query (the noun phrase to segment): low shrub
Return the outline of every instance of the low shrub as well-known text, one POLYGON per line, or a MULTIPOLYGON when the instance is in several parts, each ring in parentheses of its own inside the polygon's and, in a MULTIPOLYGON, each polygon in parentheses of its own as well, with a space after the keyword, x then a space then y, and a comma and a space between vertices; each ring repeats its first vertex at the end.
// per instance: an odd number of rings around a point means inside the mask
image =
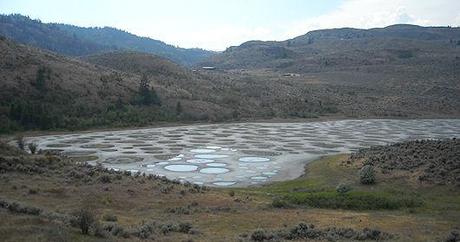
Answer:
POLYGON ((251 234, 250 239, 253 241, 259 242, 268 241, 272 240, 274 236, 273 235, 273 234, 269 232, 262 229, 257 229, 251 234))
POLYGON ((102 218, 104 221, 115 222, 118 220, 116 215, 110 214, 104 214, 102 218))
POLYGON ((370 165, 366 165, 362 167, 359 173, 360 178, 360 182, 361 184, 370 185, 375 183, 375 174, 374 167, 370 165))
POLYGON ((28 145, 29 151, 32 153, 30 154, 35 154, 37 150, 38 147, 37 144, 33 143, 29 143, 28 145))
POLYGON ((21 150, 25 150, 25 142, 23 136, 20 136, 16 137, 16 143, 19 149, 21 150))
POLYGON ((97 222, 96 221, 93 225, 94 236, 101 238, 105 238, 108 237, 108 232, 97 222))
POLYGON ((99 176, 98 181, 102 183, 111 183, 111 176, 106 174, 102 174, 104 175, 99 176))
POLYGON ((340 183, 336 188, 336 192, 340 194, 344 194, 352 190, 351 186, 346 184, 340 183))
POLYGON ((182 222, 180 223, 169 223, 163 224, 159 226, 160 232, 166 235, 167 234, 171 232, 190 233, 192 230, 192 226, 190 223, 186 222, 182 222))
POLYGON ((5 208, 9 210, 10 212, 26 214, 33 215, 40 215, 42 212, 42 210, 38 208, 26 206, 16 202, 11 202, 3 200, 0 200, 0 208, 5 208))
POLYGON ((460 231, 456 230, 452 230, 449 234, 444 241, 447 242, 456 242, 460 241, 460 231))
MULTIPOLYGON (((312 224, 302 222, 292 228, 273 231, 269 231, 260 229, 255 230, 250 236, 250 240, 259 242, 266 241, 271 241, 300 240, 304 241, 315 240, 323 240, 334 241, 346 239, 354 241, 361 240, 371 240, 380 241, 390 239, 393 237, 392 235, 375 229, 364 228, 362 231, 348 228, 342 228, 332 227, 324 229, 318 229, 312 224)), ((247 235, 244 234, 239 237, 247 238, 247 235)))
POLYGON ((271 205, 275 208, 287 208, 289 207, 289 203, 284 199, 280 197, 276 197, 272 200, 272 204, 271 205))
POLYGON ((231 189, 228 193, 230 197, 234 197, 235 196, 235 192, 232 190, 231 189))
POLYGON ((174 188, 174 186, 172 185, 161 185, 160 190, 161 193, 167 194, 171 192, 174 188))
POLYGON ((38 189, 30 188, 28 192, 30 194, 35 195, 33 194, 38 194, 38 189))
POLYGON ((139 238, 144 239, 148 239, 154 233, 155 229, 155 223, 145 223, 133 231, 133 235, 139 238))
POLYGON ((83 235, 84 234, 88 234, 90 228, 93 224, 95 222, 94 215, 90 210, 86 209, 82 209, 77 212, 76 217, 77 221, 77 225, 80 229, 83 235))

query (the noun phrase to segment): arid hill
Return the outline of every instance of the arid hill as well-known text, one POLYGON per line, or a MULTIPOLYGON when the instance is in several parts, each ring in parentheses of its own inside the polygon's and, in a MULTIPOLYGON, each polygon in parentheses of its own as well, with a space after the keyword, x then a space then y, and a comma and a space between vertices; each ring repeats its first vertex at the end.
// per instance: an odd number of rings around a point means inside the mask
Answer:
POLYGON ((13 14, 9 15, 0 15, 0 34, 21 43, 26 44, 45 49, 62 54, 72 56, 80 56, 120 50, 125 50, 138 51, 161 56, 184 65, 192 65, 205 59, 214 52, 199 49, 188 49, 176 47, 155 39, 137 36, 128 32, 114 28, 108 27, 99 28, 99 27, 88 28, 71 25, 54 23, 44 23, 39 20, 34 20, 19 14, 13 14))
POLYGON ((449 70, 459 64, 460 50, 460 28, 440 27, 423 27, 412 25, 395 25, 384 28, 370 29, 369 30, 348 28, 311 31, 305 35, 284 41, 250 41, 238 46, 229 48, 222 53, 216 54, 205 64, 227 69, 254 69, 267 68, 277 71, 303 73, 312 73, 338 71, 354 71, 375 72, 378 65, 380 72, 390 71, 399 66, 413 66, 424 67, 425 72, 435 69, 442 70, 449 70))
POLYGON ((440 185, 449 184, 460 186, 460 141, 456 138, 449 140, 418 140, 384 146, 380 146, 363 149, 351 155, 348 163, 363 162, 364 165, 371 165, 380 169, 385 173, 396 176, 406 176, 416 181, 423 183, 436 184, 440 185))
MULTIPOLYGON (((146 125, 162 121, 174 122, 183 121, 226 121, 250 119, 336 117, 364 118, 387 117, 407 118, 424 117, 460 117, 460 67, 460 58, 456 56, 459 51, 454 34, 419 39, 384 37, 368 37, 357 30, 331 30, 335 35, 322 31, 306 34, 314 39, 311 43, 304 37, 285 42, 248 42, 239 47, 231 48, 216 58, 223 58, 227 64, 235 60, 240 64, 227 66, 219 62, 214 62, 219 68, 214 71, 197 69, 192 70, 160 57, 146 53, 127 51, 106 52, 74 59, 16 43, 6 38, 0 40, 1 65, 0 76, 1 95, 0 108, 1 132, 29 129, 79 129, 93 127, 102 127, 146 125), (292 65, 275 66, 271 64, 291 58, 292 65), (402 46, 415 46, 414 52, 401 52, 402 46), (146 85, 144 91, 140 90, 142 79, 146 85), (242 63, 246 70, 234 69, 242 63), (356 32, 360 33, 348 38, 342 38, 356 32), (309 56, 308 51, 316 54, 309 56), (273 54, 281 57, 273 58, 273 54)), ((457 29, 442 29, 441 32, 454 33, 457 29)), ((408 26, 423 31, 428 28, 408 26)), ((393 25, 388 29, 404 28, 393 25)), ((374 33, 370 30, 363 33, 374 33)))

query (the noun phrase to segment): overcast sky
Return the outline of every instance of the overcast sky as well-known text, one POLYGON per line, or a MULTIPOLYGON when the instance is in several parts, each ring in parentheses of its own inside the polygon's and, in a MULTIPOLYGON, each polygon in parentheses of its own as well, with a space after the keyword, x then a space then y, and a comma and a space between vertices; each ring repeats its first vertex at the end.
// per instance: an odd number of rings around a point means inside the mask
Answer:
POLYGON ((381 27, 398 23, 407 23, 428 26, 460 26, 460 0, 319 0, 315 1, 301 0, 152 0, 66 0, 0 0, 0 12, 5 14, 18 13, 40 19, 44 22, 55 22, 72 24, 82 26, 110 26, 126 30, 135 34, 161 40, 167 43, 187 48, 196 47, 213 50, 223 50, 229 46, 238 45, 249 40, 283 40, 304 34, 310 30, 339 27, 353 27, 362 28, 381 27))

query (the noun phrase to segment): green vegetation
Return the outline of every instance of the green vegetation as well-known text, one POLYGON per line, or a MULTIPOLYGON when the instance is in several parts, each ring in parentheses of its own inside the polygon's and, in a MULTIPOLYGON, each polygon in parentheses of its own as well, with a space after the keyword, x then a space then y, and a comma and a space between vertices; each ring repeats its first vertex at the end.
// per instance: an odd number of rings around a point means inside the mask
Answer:
POLYGON ((46 91, 46 85, 48 84, 45 82, 51 78, 51 69, 47 67, 40 67, 37 71, 35 83, 32 84, 38 89, 38 90, 42 92, 46 91))
POLYGON ((286 195, 284 198, 288 203, 298 205, 305 205, 310 207, 321 208, 344 209, 370 210, 383 209, 394 209, 418 207, 422 205, 422 201, 416 196, 397 196, 394 194, 382 192, 378 192, 356 191, 343 194, 333 191, 328 191, 324 192, 318 192, 294 193, 290 195, 286 195))
POLYGON ((242 241, 322 240, 343 240, 436 241, 440 238, 454 238, 458 235, 453 228, 457 226, 460 209, 460 193, 451 186, 437 186, 421 187, 411 184, 404 179, 388 179, 376 170, 379 182, 373 186, 359 184, 359 169, 343 165, 348 157, 344 155, 324 158, 308 165, 306 176, 290 181, 276 183, 260 187, 221 189, 208 188, 175 182, 158 177, 105 169, 101 166, 90 166, 72 159, 50 155, 32 155, 0 142, 0 172, 2 176, 0 206, 0 227, 2 238, 6 241, 124 241, 151 239, 162 241, 234 241, 238 239, 242 241), (337 192, 351 188, 350 192, 337 192))
POLYGON ((19 136, 17 137, 16 138, 16 143, 19 149, 23 151, 25 150, 25 143, 24 138, 23 136, 19 136))
POLYGON ((362 167, 359 174, 360 178, 360 183, 366 185, 370 185, 375 183, 375 174, 374 167, 370 165, 366 165, 362 167))
POLYGON ((125 49, 141 51, 162 56, 181 64, 192 65, 201 61, 213 54, 213 52, 197 48, 189 49, 181 48, 166 44, 161 41, 137 36, 133 34, 117 29, 109 27, 99 28, 84 28, 71 25, 54 23, 44 23, 39 20, 34 20, 26 16, 18 14, 5 15, 0 14, 0 35, 13 39, 19 42, 32 45, 62 54, 74 56, 81 56, 108 51, 113 51, 125 49))
POLYGON ((28 148, 31 153, 31 154, 35 154, 37 150, 38 147, 37 144, 33 143, 29 143, 28 146, 28 148))
POLYGON ((156 105, 161 106, 161 102, 155 90, 151 87, 150 86, 149 81, 147 75, 143 74, 141 79, 140 81, 138 95, 134 103, 140 105, 150 106, 151 105, 156 105))
POLYGON ((279 182, 257 188, 244 188, 238 189, 241 193, 266 197, 268 193, 272 200, 271 205, 276 208, 293 208, 297 207, 358 210, 402 210, 439 212, 439 209, 445 207, 460 209, 459 205, 453 205, 456 201, 460 201, 460 196, 457 192, 453 194, 446 191, 450 188, 436 187, 420 187, 412 185, 405 180, 392 178, 384 179, 384 175, 380 174, 382 181, 372 186, 360 184, 360 172, 355 168, 342 165, 345 155, 329 157, 311 163, 307 166, 306 175, 302 177, 291 181, 279 182))
POLYGON ((352 190, 352 187, 346 184, 340 183, 336 188, 336 192, 340 194, 344 194, 352 190))
POLYGON ((78 227, 81 229, 81 233, 85 235, 89 233, 90 226, 91 227, 92 227, 95 221, 94 215, 92 214, 94 213, 87 209, 80 209, 76 215, 78 227))

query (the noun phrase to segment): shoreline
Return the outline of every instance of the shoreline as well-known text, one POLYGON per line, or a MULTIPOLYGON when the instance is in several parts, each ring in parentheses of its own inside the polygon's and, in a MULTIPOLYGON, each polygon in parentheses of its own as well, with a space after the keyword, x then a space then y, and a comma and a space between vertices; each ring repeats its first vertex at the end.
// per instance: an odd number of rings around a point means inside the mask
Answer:
POLYGON ((460 118, 456 116, 436 117, 429 116, 423 117, 365 117, 361 118, 355 117, 333 116, 330 117, 324 116, 325 117, 300 119, 282 119, 278 118, 270 119, 252 119, 236 121, 214 122, 162 122, 140 127, 135 126, 127 127, 109 127, 93 128, 81 130, 76 130, 72 131, 68 130, 49 130, 23 131, 12 134, 0 134, 0 141, 9 142, 18 136, 29 137, 37 137, 51 135, 82 134, 96 132, 112 132, 127 130, 138 130, 159 128, 180 127, 197 126, 220 125, 240 124, 244 123, 261 124, 274 124, 297 123, 325 122, 336 121, 369 120, 459 120, 460 118))

